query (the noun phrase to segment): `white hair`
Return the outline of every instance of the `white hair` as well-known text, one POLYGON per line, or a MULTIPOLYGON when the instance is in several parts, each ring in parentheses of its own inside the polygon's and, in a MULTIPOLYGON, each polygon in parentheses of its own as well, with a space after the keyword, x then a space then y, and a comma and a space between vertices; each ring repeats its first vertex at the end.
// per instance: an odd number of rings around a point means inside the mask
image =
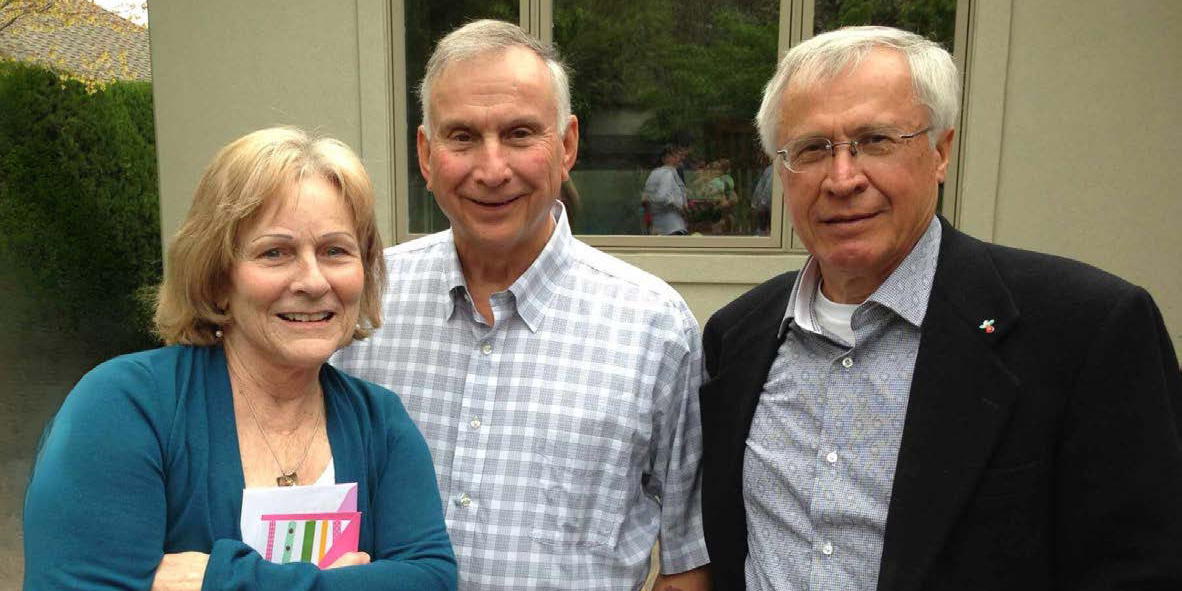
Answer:
POLYGON ((544 62, 549 72, 556 104, 558 136, 563 136, 570 119, 571 110, 569 76, 567 69, 552 46, 542 42, 526 33, 520 26, 499 20, 484 19, 471 22, 449 33, 439 41, 428 60, 424 76, 419 86, 419 92, 422 117, 421 125, 427 138, 431 137, 429 101, 431 86, 450 64, 514 47, 520 47, 530 50, 544 62))
POLYGON ((819 35, 803 42, 789 50, 780 61, 775 74, 765 88, 756 123, 763 149, 770 156, 775 156, 778 118, 783 94, 793 80, 798 84, 809 85, 827 81, 855 66, 873 49, 881 48, 896 51, 907 60, 913 88, 918 101, 929 112, 929 141, 934 143, 941 132, 955 125, 960 106, 960 83, 958 71, 948 51, 936 43, 916 34, 890 27, 876 26, 844 27, 819 35))

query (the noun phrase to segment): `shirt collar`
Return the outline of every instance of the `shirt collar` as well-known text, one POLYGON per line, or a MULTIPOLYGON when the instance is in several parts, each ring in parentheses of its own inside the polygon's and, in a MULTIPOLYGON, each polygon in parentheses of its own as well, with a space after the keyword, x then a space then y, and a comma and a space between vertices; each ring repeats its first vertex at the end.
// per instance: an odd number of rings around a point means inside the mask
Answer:
MULTIPOLYGON (((547 306, 557 292, 561 276, 568 267, 572 254, 572 244, 574 240, 563 204, 557 200, 550 211, 555 220, 555 227, 544 248, 526 270, 507 288, 516 304, 516 311, 533 333, 540 327, 547 306)), ((449 260, 444 269, 444 283, 451 297, 447 298, 445 315, 449 320, 454 315, 456 298, 462 296, 466 289, 466 283, 455 247, 454 238, 448 241, 450 249, 449 260)))
MULTIPOLYGON (((867 299, 889 309, 914 326, 920 327, 925 316, 937 264, 942 231, 938 218, 933 217, 924 233, 903 261, 867 299)), ((803 329, 818 334, 823 334, 812 315, 813 304, 820 278, 819 264, 811 255, 794 282, 778 336, 783 337, 793 320, 803 329)))
POLYGON ((568 268, 572 253, 573 238, 564 207, 560 201, 556 201, 551 210, 556 222, 555 227, 545 247, 532 264, 508 289, 514 296, 517 306, 517 311, 532 332, 536 332, 540 326, 547 306, 558 291, 561 278, 568 268))

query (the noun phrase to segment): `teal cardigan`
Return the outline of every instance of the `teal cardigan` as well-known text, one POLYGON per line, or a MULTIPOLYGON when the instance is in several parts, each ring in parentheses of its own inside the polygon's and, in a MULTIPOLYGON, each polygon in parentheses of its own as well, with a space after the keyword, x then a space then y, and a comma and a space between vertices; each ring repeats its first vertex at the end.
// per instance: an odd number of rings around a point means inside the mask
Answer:
POLYGON ((210 554, 203 590, 448 590, 456 587, 455 561, 443 521, 441 505, 428 448, 395 394, 381 387, 349 376, 325 363, 319 377, 324 392, 325 422, 338 482, 358 482, 358 509, 362 514, 359 549, 372 555, 372 564, 321 571, 309 563, 271 564, 241 541, 240 520, 243 479, 230 386, 222 348, 175 346, 118 357, 97 367, 81 379, 46 430, 26 494, 24 514, 25 590, 92 589, 149 589, 157 566, 164 553, 196 551, 210 554))

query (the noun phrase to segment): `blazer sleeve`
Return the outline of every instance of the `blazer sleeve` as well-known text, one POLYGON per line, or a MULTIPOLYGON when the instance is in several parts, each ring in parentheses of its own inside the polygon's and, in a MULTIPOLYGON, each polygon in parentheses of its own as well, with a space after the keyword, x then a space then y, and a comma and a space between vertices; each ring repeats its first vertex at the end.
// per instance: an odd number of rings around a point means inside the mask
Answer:
POLYGON ((1182 401, 1178 362, 1163 321, 1149 294, 1140 288, 1131 288, 1113 307, 1107 318, 1098 323, 1094 339, 1065 411, 1058 457, 1055 511, 1059 589, 1182 589, 1182 440, 1179 435, 1182 401))

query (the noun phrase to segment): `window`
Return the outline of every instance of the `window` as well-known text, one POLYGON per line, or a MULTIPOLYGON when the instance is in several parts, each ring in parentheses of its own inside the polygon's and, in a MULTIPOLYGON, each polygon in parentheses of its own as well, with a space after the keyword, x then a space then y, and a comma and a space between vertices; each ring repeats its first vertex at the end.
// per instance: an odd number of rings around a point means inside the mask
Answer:
MULTIPOLYGON (((792 44, 817 32, 853 24, 886 24, 917 31, 956 51, 955 39, 964 33, 964 18, 958 19, 958 0, 535 0, 443 3, 409 0, 404 4, 406 126, 397 133, 407 154, 402 205, 398 205, 399 241, 448 227, 418 173, 414 131, 421 117, 415 90, 433 43, 452 28, 470 19, 488 17, 516 21, 555 45, 572 70, 572 108, 580 121, 580 152, 571 176, 580 200, 572 215, 573 230, 595 245, 640 250, 749 250, 781 253, 793 249, 773 168, 760 149, 753 121, 765 84, 774 72, 777 57, 792 44), (684 206, 678 209, 652 196, 656 175, 681 187, 684 206)), ((955 203, 941 203, 941 211, 950 215, 955 203)), ((955 161, 950 168, 949 181, 954 187, 955 161)))
POLYGON ((762 87, 774 71, 778 38, 778 0, 660 0, 644 2, 590 2, 586 0, 553 0, 553 40, 573 69, 572 97, 581 121, 580 157, 572 177, 583 199, 574 223, 575 233, 599 235, 658 235, 680 230, 692 235, 725 236, 753 236, 769 234, 771 193, 770 164, 759 148, 752 115, 758 108, 762 87), (683 189, 684 208, 678 212, 669 204, 644 200, 645 189, 662 173, 656 169, 663 166, 683 189), (759 183, 766 170, 769 182, 759 183))
POLYGON ((407 168, 405 176, 408 182, 406 215, 411 233, 420 234, 436 232, 448 228, 448 222, 427 190, 425 181, 419 173, 416 145, 416 131, 422 116, 417 88, 424 74, 427 59, 439 38, 468 21, 483 18, 491 18, 515 22, 519 20, 519 3, 515 0, 473 0, 438 2, 430 0, 407 0, 404 5, 405 33, 405 54, 406 126, 395 132, 403 139, 407 152, 407 168))

